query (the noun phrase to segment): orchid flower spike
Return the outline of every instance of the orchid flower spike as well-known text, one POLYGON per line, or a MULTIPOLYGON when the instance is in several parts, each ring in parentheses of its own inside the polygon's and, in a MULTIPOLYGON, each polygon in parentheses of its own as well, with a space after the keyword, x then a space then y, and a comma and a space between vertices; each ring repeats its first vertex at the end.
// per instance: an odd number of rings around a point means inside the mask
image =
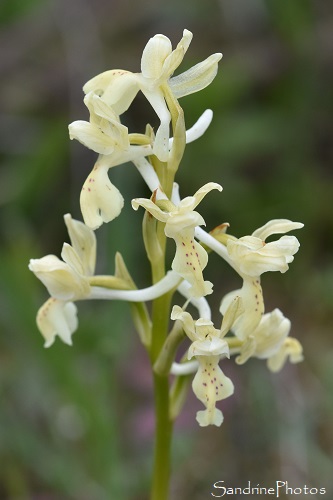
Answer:
POLYGON ((88 278, 94 274, 96 258, 96 240, 94 232, 83 223, 74 219, 67 213, 64 217, 72 245, 64 243, 61 256, 63 261, 54 255, 48 255, 39 259, 30 259, 29 268, 42 282, 46 287, 51 297, 39 310, 37 316, 37 324, 46 341, 44 346, 48 347, 53 344, 56 334, 66 343, 71 345, 71 335, 77 329, 76 307, 72 302, 88 297, 91 289, 88 278))
POLYGON ((169 156, 169 135, 170 113, 165 100, 166 95, 171 92, 176 99, 201 90, 208 86, 216 76, 218 62, 223 54, 217 53, 212 55, 205 60, 177 76, 173 77, 173 73, 181 63, 192 39, 192 32, 184 30, 182 39, 173 51, 171 41, 166 36, 158 34, 151 38, 144 48, 141 60, 141 73, 133 73, 122 70, 110 70, 98 75, 87 82, 83 88, 85 93, 93 92, 102 97, 104 101, 110 105, 119 116, 127 110, 137 94, 141 90, 153 108, 160 120, 160 125, 157 131, 154 146, 154 154, 162 161, 167 161, 169 156))
POLYGON ((167 237, 174 239, 176 246, 176 253, 171 268, 192 285, 188 291, 189 295, 195 297, 201 297, 206 295, 212 293, 212 283, 203 279, 202 271, 206 267, 208 260, 208 256, 206 250, 194 240, 194 231, 196 226, 205 224, 204 220, 200 214, 194 210, 208 192, 214 189, 222 191, 222 187, 218 184, 212 182, 206 184, 201 188, 192 196, 184 198, 177 206, 169 201, 165 203, 166 211, 162 210, 158 205, 151 200, 143 198, 139 198, 132 200, 132 206, 136 211, 141 205, 158 220, 165 223, 165 233, 167 237))
POLYGON ((223 416, 222 411, 216 408, 216 402, 226 398, 233 394, 234 388, 232 381, 226 377, 219 366, 219 362, 222 357, 229 357, 229 349, 228 344, 224 338, 221 338, 221 331, 214 328, 212 321, 202 318, 194 321, 192 317, 188 312, 184 312, 179 306, 174 306, 171 315, 171 319, 181 321, 185 332, 192 342, 188 352, 188 360, 195 356, 199 364, 198 369, 192 384, 193 391, 197 397, 205 406, 207 410, 198 411, 196 418, 200 426, 214 425, 219 426, 223 423, 223 416))

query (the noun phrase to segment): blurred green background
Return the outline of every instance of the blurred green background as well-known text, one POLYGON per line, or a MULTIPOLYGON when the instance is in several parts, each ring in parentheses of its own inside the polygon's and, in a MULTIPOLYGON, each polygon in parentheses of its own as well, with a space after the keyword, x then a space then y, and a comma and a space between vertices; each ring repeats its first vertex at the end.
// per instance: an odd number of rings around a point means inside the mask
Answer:
MULTIPOLYGON (((139 71, 142 50, 149 37, 161 32, 177 44, 185 27, 195 34, 181 71, 220 50, 224 55, 217 78, 209 88, 182 100, 188 128, 207 107, 214 110, 214 121, 205 136, 187 148, 179 176, 182 196, 193 194, 204 182, 213 181, 223 184, 223 194, 209 194, 200 207, 209 229, 228 220, 233 235, 244 236, 274 217, 304 222, 304 229, 296 233, 302 247, 286 276, 275 273, 262 277, 267 312, 278 306, 292 321, 292 335, 302 341, 306 361, 272 376, 262 361, 252 360, 240 368, 231 361, 222 365, 235 384, 235 395, 221 404, 226 419, 221 428, 200 429, 195 423, 195 413, 202 406, 191 394, 175 430, 172 500, 209 499, 214 481, 223 480, 230 486, 246 486, 248 481, 270 487, 277 480, 289 481, 290 486, 332 487, 333 443, 333 209, 332 134, 333 4, 325 0, 157 0, 2 0, 0 7, 0 220, 0 500, 146 500, 151 462, 153 419, 150 375, 145 354, 139 345, 125 303, 78 303, 80 325, 72 349, 58 341, 47 351, 35 324, 36 309, 48 298, 45 289, 27 268, 29 259, 60 252, 63 241, 68 241, 62 214, 69 212, 80 220, 79 193, 96 155, 68 139, 67 123, 89 117, 82 101, 82 85, 95 74, 114 67, 139 71)), ((125 197, 126 206, 121 217, 97 232, 99 251, 98 273, 113 273, 115 250, 120 250, 138 286, 147 286, 150 278, 141 241, 141 213, 132 212, 130 198, 149 194, 131 165, 112 170, 111 177, 125 197)), ((239 286, 239 279, 213 254, 206 275, 215 282, 215 311, 223 294, 239 286)), ((147 120, 156 125, 156 119, 140 96, 125 118, 130 129, 143 128, 147 120)))

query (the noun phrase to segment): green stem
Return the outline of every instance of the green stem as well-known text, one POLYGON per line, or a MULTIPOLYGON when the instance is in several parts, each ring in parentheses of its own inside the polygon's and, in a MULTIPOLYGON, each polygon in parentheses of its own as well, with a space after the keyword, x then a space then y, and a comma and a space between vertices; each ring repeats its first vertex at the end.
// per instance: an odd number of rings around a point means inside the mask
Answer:
MULTIPOLYGON (((154 457, 151 496, 151 500, 167 500, 169 492, 170 472, 170 461, 172 430, 172 422, 170 418, 169 405, 169 384, 168 375, 161 375, 154 373, 153 377, 154 383, 155 425, 154 457)), ((152 339, 150 351, 150 355, 152 366, 154 365, 162 349, 168 333, 169 322, 172 293, 169 293, 154 300, 152 308, 152 339)), ((159 262, 152 265, 153 275, 153 282, 158 281, 164 274, 164 256, 159 262)))
MULTIPOLYGON (((168 373, 154 373, 154 385, 155 419, 156 417, 153 475, 152 481, 151 500, 168 500, 169 494, 171 445, 173 421, 170 415, 170 399, 168 373)), ((172 191, 174 178, 185 147, 185 126, 183 118, 183 113, 177 102, 169 90, 165 88, 165 97, 172 116, 172 126, 174 137, 174 141, 168 164, 159 169, 160 179, 164 192, 170 199, 172 191)), ((151 362, 153 368, 161 353, 168 334, 170 315, 170 306, 173 293, 169 292, 153 302, 152 313, 152 339, 150 351, 151 362)), ((155 261, 151 261, 153 278, 153 284, 165 276, 165 261, 166 239, 164 231, 164 225, 158 223, 156 229, 156 236, 158 240, 160 253, 155 261)))
POLYGON ((168 500, 169 494, 170 470, 171 441, 172 439, 172 422, 169 416, 169 383, 167 377, 154 374, 155 415, 156 420, 155 435, 154 460, 152 485, 151 496, 151 500, 168 500))

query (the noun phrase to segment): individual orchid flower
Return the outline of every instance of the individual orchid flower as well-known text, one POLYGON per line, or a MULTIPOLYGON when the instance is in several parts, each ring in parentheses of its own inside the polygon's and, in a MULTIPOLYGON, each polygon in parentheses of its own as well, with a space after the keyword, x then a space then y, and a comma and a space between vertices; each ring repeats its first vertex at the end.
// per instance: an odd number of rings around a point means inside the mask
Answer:
POLYGON ((232 330, 240 340, 244 340, 252 334, 259 324, 264 313, 264 304, 260 279, 261 274, 268 271, 279 271, 283 273, 287 271, 289 263, 293 262, 294 254, 299 250, 299 242, 295 236, 282 236, 279 240, 266 243, 265 241, 270 235, 284 233, 296 229, 302 228, 304 224, 282 219, 270 221, 262 227, 253 232, 251 236, 246 236, 239 239, 225 235, 228 258, 233 267, 243 279, 243 285, 241 289, 229 293, 222 300, 220 311, 224 314, 232 300, 237 296, 241 297, 242 311, 236 319, 232 330))
POLYGON ((173 73, 181 63, 192 39, 192 32, 184 30, 182 39, 173 51, 171 41, 166 36, 159 34, 151 38, 144 48, 141 60, 141 73, 134 73, 122 70, 110 70, 98 75, 86 83, 83 89, 85 93, 93 92, 103 97, 104 101, 110 105, 119 116, 126 111, 139 91, 141 90, 153 108, 160 120, 160 125, 156 133, 154 144, 154 154, 162 161, 167 161, 169 156, 169 136, 170 114, 165 98, 171 92, 176 99, 201 90, 208 86, 216 76, 218 62, 223 54, 217 53, 212 55, 205 60, 177 76, 173 77, 173 73))
POLYGON ((121 124, 118 116, 110 106, 91 91, 86 96, 84 101, 90 112, 90 122, 82 121, 76 121, 69 125, 70 138, 75 139, 99 154, 99 158, 84 184, 80 196, 81 211, 86 225, 95 230, 104 222, 109 222, 119 215, 123 207, 124 202, 123 197, 119 191, 111 182, 108 176, 108 170, 112 167, 131 161, 138 160, 152 153, 151 145, 130 145, 127 127, 121 124))
POLYGON ((65 242, 61 254, 63 261, 54 255, 48 255, 39 259, 31 259, 29 265, 29 269, 34 272, 46 287, 52 297, 66 301, 73 300, 77 300, 89 295, 90 290, 89 277, 94 274, 96 255, 96 239, 93 231, 81 222, 72 219, 70 214, 66 214, 64 218, 70 235, 72 246, 65 242))
POLYGON ((207 410, 198 411, 196 418, 200 426, 207 426, 211 424, 219 426, 223 423, 223 416, 222 411, 216 408, 216 402, 226 398, 233 394, 234 390, 234 386, 231 380, 224 374, 219 366, 219 362, 222 357, 229 357, 229 348, 221 330, 215 329, 212 321, 202 318, 194 322, 192 317, 188 312, 184 312, 179 306, 174 306, 171 315, 171 319, 181 321, 186 334, 192 342, 188 352, 188 359, 192 359, 194 355, 199 364, 198 369, 192 384, 193 391, 197 397, 205 406, 207 410))
POLYGON ((62 250, 63 261, 54 255, 48 255, 40 259, 30 259, 29 268, 43 282, 52 297, 40 308, 37 317, 37 324, 46 341, 45 347, 51 346, 57 334, 66 343, 71 345, 71 335, 77 328, 76 307, 72 302, 89 296, 91 289, 88 278, 94 274, 96 258, 96 240, 94 232, 83 223, 74 219, 67 213, 64 217, 72 245, 65 243, 62 250))
POLYGON ((81 120, 75 121, 69 125, 69 131, 70 139, 76 139, 90 149, 100 154, 108 156, 116 150, 125 151, 128 149, 130 144, 127 127, 121 124, 119 117, 109 105, 93 92, 89 92, 84 98, 84 102, 89 111, 90 117, 89 122, 81 120))
POLYGON ((270 221, 262 227, 254 231, 251 236, 242 237, 238 239, 230 238, 227 241, 227 250, 230 257, 235 264, 239 271, 239 274, 253 277, 257 277, 268 271, 280 271, 282 274, 288 270, 288 264, 294 260, 294 254, 298 251, 300 244, 295 236, 283 236, 278 240, 267 243, 265 240, 270 236, 276 234, 289 232, 289 231, 302 228, 305 224, 290 221, 285 219, 278 219, 270 221))
POLYGON ((194 231, 196 226, 206 224, 201 215, 194 209, 201 201, 206 194, 214 189, 222 191, 222 187, 219 184, 211 182, 206 184, 193 195, 185 198, 176 206, 172 202, 168 202, 168 211, 164 211, 155 203, 151 200, 143 198, 139 198, 132 200, 132 206, 136 211, 141 205, 158 220, 165 223, 165 233, 167 237, 174 239, 176 246, 176 253, 172 263, 172 269, 192 285, 188 292, 192 297, 201 297, 206 295, 212 293, 212 283, 203 279, 202 271, 206 267, 208 260, 208 256, 206 250, 194 240, 194 231))
POLYGON ((237 364, 243 364, 251 357, 268 360, 268 367, 273 371, 278 371, 283 365, 289 354, 291 362, 296 363, 302 360, 302 350, 301 346, 297 340, 288 337, 291 325, 290 320, 285 317, 279 309, 275 310, 263 316, 259 324, 250 336, 244 342, 240 349, 240 354, 236 359, 237 364), (289 345, 292 348, 288 351, 289 345))

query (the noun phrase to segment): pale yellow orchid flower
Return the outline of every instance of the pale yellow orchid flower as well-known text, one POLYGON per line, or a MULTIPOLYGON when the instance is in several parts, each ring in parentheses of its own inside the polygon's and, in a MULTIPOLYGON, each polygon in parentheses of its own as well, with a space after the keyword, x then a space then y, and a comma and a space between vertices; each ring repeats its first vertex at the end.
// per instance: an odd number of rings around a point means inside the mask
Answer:
POLYGON ((65 301, 72 300, 77 300, 89 295, 90 288, 89 281, 89 277, 94 273, 96 256, 96 241, 94 232, 80 221, 73 220, 69 213, 65 217, 65 223, 69 229, 72 245, 64 243, 61 255, 63 259, 62 261, 54 255, 48 255, 39 259, 31 259, 29 265, 29 269, 34 272, 46 287, 52 297, 65 301))
POLYGON ((108 222, 119 216, 124 204, 123 197, 119 191, 111 182, 108 176, 108 170, 112 167, 131 161, 137 161, 153 152, 150 145, 130 145, 127 127, 121 124, 112 107, 91 91, 84 100, 90 112, 90 122, 82 121, 75 121, 69 125, 70 139, 76 139, 87 147, 100 154, 98 159, 92 171, 86 180, 81 191, 80 200, 81 211, 86 225, 93 229, 97 229, 104 222, 108 222))
POLYGON ((181 321, 185 332, 192 342, 188 352, 188 360, 194 356, 199 364, 198 369, 192 384, 193 391, 197 397, 205 406, 206 410, 198 411, 196 418, 200 426, 214 425, 219 426, 223 423, 223 416, 222 411, 216 408, 216 402, 226 398, 233 394, 234 390, 234 386, 231 380, 224 374, 219 366, 219 362, 222 357, 229 357, 229 349, 228 344, 223 337, 223 331, 215 329, 212 321, 202 318, 194 322, 192 317, 188 312, 184 312, 179 306, 174 306, 171 315, 171 319, 181 321))
POLYGON ((262 227, 253 232, 251 236, 242 237, 238 239, 230 237, 227 241, 227 250, 230 257, 241 275, 256 277, 268 271, 280 271, 282 274, 288 270, 288 264, 294 260, 294 255, 298 250, 300 245, 296 237, 292 236, 283 236, 278 240, 266 243, 266 238, 274 234, 285 233, 293 230, 302 228, 304 224, 282 219, 270 221, 262 227))
POLYGON ((262 227, 253 232, 251 236, 246 236, 241 238, 227 237, 226 245, 229 261, 243 279, 243 285, 241 289, 229 293, 223 298, 220 309, 221 313, 225 313, 231 301, 237 296, 241 298, 242 308, 231 329, 240 340, 244 340, 252 334, 259 324, 264 313, 264 304, 260 278, 261 274, 268 271, 279 271, 283 274, 288 268, 288 264, 292 262, 295 254, 299 248, 299 242, 295 236, 282 236, 279 240, 266 243, 266 238, 274 234, 284 233, 296 229, 302 228, 304 224, 282 219, 270 221, 262 227))
POLYGON ((192 196, 184 198, 177 206, 169 202, 172 207, 169 211, 165 211, 160 208, 151 200, 143 198, 139 198, 132 200, 132 207, 137 210, 139 206, 142 206, 158 220, 165 223, 165 233, 167 237, 174 239, 176 246, 176 253, 172 263, 172 269, 192 285, 188 292, 192 297, 201 297, 206 295, 212 293, 212 284, 208 281, 204 281, 202 273, 208 262, 208 256, 206 250, 194 240, 194 231, 196 226, 205 224, 204 220, 200 214, 193 210, 208 192, 214 189, 222 191, 222 187, 218 184, 210 182, 206 184, 201 188, 192 196))
POLYGON ((173 51, 171 42, 166 36, 159 34, 151 38, 144 49, 141 60, 141 73, 134 73, 122 70, 110 70, 98 75, 87 82, 83 88, 85 93, 93 92, 103 97, 104 101, 110 105, 119 116, 126 111, 139 91, 141 90, 153 108, 160 120, 160 125, 156 133, 154 144, 154 154, 162 161, 167 161, 169 156, 169 135, 170 113, 165 100, 166 92, 171 92, 176 99, 201 90, 210 84, 216 75, 218 62, 223 55, 219 53, 212 55, 205 60, 176 77, 171 76, 181 63, 192 39, 192 32, 184 30, 182 39, 173 51))
POLYGON ((94 274, 96 258, 96 240, 94 232, 83 223, 74 219, 68 213, 64 217, 72 245, 65 243, 62 252, 63 261, 54 255, 48 255, 40 259, 30 259, 29 267, 46 287, 51 297, 39 310, 37 316, 37 324, 46 341, 45 346, 50 347, 57 334, 66 344, 71 344, 71 334, 77 329, 76 307, 72 302, 89 296, 91 289, 88 278, 94 274))

